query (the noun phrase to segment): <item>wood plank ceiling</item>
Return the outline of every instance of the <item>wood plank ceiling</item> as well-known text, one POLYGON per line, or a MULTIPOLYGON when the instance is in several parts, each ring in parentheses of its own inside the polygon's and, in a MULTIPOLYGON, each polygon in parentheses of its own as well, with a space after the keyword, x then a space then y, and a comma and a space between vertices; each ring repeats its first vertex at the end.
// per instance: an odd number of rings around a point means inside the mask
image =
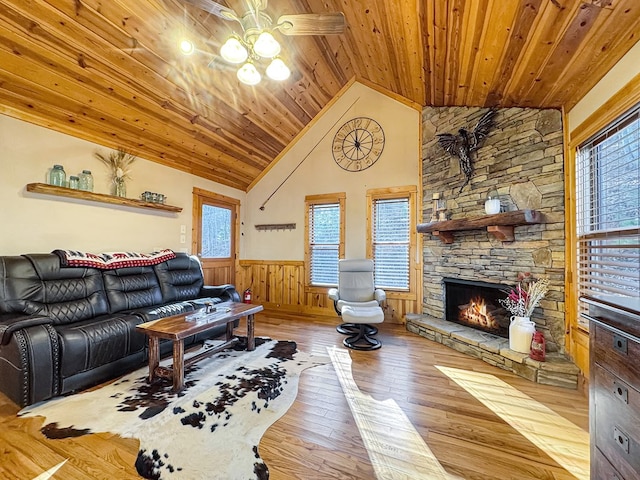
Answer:
MULTIPOLYGON (((571 109, 638 40, 640 33, 640 0, 270 0, 267 11, 275 17, 285 13, 345 12, 348 29, 339 36, 276 36, 283 46, 283 58, 292 66, 293 74, 286 82, 264 81, 254 88, 238 83, 234 71, 216 53, 229 34, 240 29, 236 22, 226 21, 177 0, 0 0, 0 112, 112 148, 123 147, 140 156, 244 191, 341 89, 355 78, 368 81, 420 105, 517 106, 571 109), (188 58, 177 51, 178 39, 185 34, 195 42, 199 51, 188 58)), ((247 11, 246 1, 232 0, 220 2, 239 12, 247 11)))

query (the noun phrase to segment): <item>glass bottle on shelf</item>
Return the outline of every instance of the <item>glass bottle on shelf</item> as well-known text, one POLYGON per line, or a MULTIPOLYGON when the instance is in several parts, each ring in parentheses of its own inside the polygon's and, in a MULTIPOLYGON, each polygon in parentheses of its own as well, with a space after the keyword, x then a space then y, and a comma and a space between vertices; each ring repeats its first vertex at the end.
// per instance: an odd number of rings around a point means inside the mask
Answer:
POLYGON ((66 185, 66 173, 64 170, 62 165, 57 165, 57 164, 53 166, 50 172, 49 179, 49 183, 54 186, 65 187, 66 185))
POLYGON ((124 179, 120 177, 116 177, 115 179, 114 177, 114 184, 113 193, 115 196, 122 197, 126 197, 126 185, 124 179))
POLYGON ((83 170, 79 177, 79 189, 86 191, 93 192, 93 178, 90 170, 83 170))
POLYGON ((73 176, 73 175, 69 177, 69 183, 68 187, 71 189, 79 189, 79 177, 77 176, 73 176))

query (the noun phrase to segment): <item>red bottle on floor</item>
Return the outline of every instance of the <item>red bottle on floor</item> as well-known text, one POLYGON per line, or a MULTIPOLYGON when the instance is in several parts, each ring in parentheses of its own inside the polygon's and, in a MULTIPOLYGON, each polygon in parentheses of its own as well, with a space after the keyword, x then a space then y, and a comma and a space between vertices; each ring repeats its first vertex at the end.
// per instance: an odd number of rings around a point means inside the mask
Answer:
POLYGON ((536 331, 533 336, 531 344, 530 353, 529 357, 534 360, 541 361, 545 361, 545 350, 546 346, 545 342, 545 338, 542 332, 536 331))

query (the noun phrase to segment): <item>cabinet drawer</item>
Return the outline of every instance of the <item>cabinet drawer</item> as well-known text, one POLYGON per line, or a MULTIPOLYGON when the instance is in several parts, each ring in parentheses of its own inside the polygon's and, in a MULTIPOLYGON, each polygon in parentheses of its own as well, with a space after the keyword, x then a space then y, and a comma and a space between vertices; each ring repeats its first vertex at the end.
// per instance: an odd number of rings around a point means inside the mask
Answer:
POLYGON ((593 386, 594 390, 595 427, 594 436, 595 445, 616 468, 625 480, 640 479, 640 434, 640 393, 617 377, 600 366, 594 365, 595 382, 593 386))
POLYGON ((637 361, 640 357, 640 344, 629 337, 619 334, 600 325, 596 324, 595 328, 594 347, 593 357, 594 361, 610 371, 615 373, 620 379, 629 384, 634 385, 640 385, 640 362, 637 361))
POLYGON ((619 474, 602 453, 596 448, 594 458, 592 459, 591 478, 595 480, 625 480, 620 473, 619 474))

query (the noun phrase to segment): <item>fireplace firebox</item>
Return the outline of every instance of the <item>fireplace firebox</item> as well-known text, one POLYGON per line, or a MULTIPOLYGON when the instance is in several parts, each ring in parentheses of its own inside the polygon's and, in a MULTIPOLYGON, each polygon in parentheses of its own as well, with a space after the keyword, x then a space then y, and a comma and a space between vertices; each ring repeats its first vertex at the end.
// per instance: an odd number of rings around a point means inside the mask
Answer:
POLYGON ((508 339, 509 325, 509 312, 499 303, 499 299, 505 298, 504 289, 509 287, 505 285, 476 281, 448 278, 443 278, 444 288, 445 319, 450 321, 503 337, 508 339))

